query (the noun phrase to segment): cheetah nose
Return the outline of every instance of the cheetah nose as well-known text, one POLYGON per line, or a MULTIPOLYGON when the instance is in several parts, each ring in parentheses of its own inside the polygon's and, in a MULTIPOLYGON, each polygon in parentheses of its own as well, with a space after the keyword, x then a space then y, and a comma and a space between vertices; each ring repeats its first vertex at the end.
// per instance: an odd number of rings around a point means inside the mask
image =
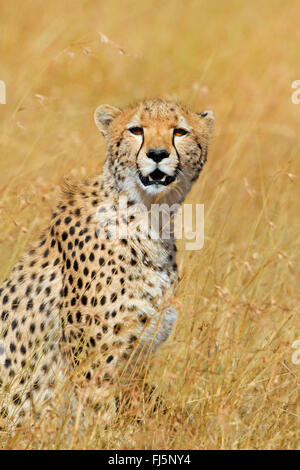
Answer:
POLYGON ((169 158, 169 154, 167 150, 163 149, 157 149, 151 148, 147 153, 148 158, 152 159, 154 162, 158 163, 165 158, 169 158))

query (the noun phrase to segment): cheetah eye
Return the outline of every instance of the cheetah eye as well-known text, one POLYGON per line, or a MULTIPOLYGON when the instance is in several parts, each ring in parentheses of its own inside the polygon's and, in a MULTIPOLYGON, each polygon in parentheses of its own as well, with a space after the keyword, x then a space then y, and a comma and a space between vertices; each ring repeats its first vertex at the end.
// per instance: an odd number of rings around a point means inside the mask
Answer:
POLYGON ((174 128, 174 136, 183 136, 189 133, 188 132, 188 131, 184 129, 180 128, 176 128, 175 130, 174 128))
POLYGON ((139 127, 132 127, 128 129, 132 134, 137 135, 143 135, 143 128, 139 127))

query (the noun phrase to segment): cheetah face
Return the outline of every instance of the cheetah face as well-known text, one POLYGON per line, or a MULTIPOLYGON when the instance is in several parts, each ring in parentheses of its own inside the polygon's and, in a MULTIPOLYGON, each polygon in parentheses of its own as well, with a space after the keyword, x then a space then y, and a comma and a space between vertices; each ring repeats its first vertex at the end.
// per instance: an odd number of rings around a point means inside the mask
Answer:
POLYGON ((108 147, 108 158, 120 188, 132 187, 134 183, 148 194, 153 195, 160 193, 173 183, 181 187, 191 185, 197 178, 206 160, 207 144, 213 121, 213 114, 210 110, 199 114, 188 111, 176 104, 158 99, 151 101, 146 101, 132 108, 122 111, 107 105, 102 105, 96 110, 95 117, 96 124, 107 139, 108 147))

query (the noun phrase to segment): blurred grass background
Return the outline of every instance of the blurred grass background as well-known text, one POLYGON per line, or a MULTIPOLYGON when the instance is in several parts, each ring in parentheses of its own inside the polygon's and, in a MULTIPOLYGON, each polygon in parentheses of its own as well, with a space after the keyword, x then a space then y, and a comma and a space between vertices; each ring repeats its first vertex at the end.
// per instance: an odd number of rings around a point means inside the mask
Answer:
POLYGON ((93 122, 93 110, 101 103, 123 106, 145 97, 161 96, 178 99, 196 111, 212 108, 216 115, 216 126, 207 164, 186 202, 205 203, 205 246, 200 252, 184 251, 184 242, 179 242, 180 283, 176 300, 179 316, 174 335, 156 354, 149 377, 166 399, 168 414, 146 415, 139 425, 132 425, 134 417, 123 416, 107 430, 91 417, 90 421, 71 429, 52 420, 19 430, 13 437, 1 430, 0 443, 2 448, 241 449, 295 449, 300 447, 299 365, 292 364, 292 343, 300 338, 299 249, 300 151, 299 139, 300 107, 291 103, 291 83, 299 78, 300 2, 288 0, 257 1, 155 0, 140 2, 133 0, 54 0, 47 2, 37 0, 13 1, 0 3, 0 77, 7 85, 7 105, 0 105, 0 277, 4 278, 25 248, 47 223, 59 195, 59 186, 64 176, 79 178, 99 172, 104 158, 104 143, 93 122))

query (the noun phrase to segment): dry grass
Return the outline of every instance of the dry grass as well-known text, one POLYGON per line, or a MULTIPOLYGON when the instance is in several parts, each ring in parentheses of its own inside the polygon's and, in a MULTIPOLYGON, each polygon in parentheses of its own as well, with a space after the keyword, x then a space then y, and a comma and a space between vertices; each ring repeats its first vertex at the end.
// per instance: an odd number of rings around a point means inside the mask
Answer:
POLYGON ((212 106, 217 117, 215 135, 205 170, 188 198, 189 202, 205 203, 205 247, 199 252, 185 252, 183 242, 179 243, 179 266, 182 279, 177 294, 179 316, 174 335, 156 354, 148 379, 164 397, 168 412, 151 415, 146 411, 140 424, 134 424, 134 417, 123 412, 106 430, 100 417, 90 416, 83 424, 79 414, 75 424, 61 423, 54 416, 29 428, 25 426, 12 436, 1 431, 1 448, 33 448, 212 449, 299 449, 300 437, 299 365, 292 364, 292 342, 300 338, 299 247, 299 180, 300 160, 299 131, 300 107, 291 103, 291 82, 299 78, 299 3, 295 1, 181 1, 173 0, 129 1, 55 0, 51 2, 14 0, 0 3, 0 79, 7 83, 7 105, 0 105, 0 277, 4 278, 27 245, 47 223, 63 176, 93 174, 101 169, 104 144, 93 123, 93 111, 98 104, 105 102, 121 106, 142 97, 159 95, 175 97, 199 111, 212 106), (105 34, 112 42, 102 41, 99 32, 105 34))

